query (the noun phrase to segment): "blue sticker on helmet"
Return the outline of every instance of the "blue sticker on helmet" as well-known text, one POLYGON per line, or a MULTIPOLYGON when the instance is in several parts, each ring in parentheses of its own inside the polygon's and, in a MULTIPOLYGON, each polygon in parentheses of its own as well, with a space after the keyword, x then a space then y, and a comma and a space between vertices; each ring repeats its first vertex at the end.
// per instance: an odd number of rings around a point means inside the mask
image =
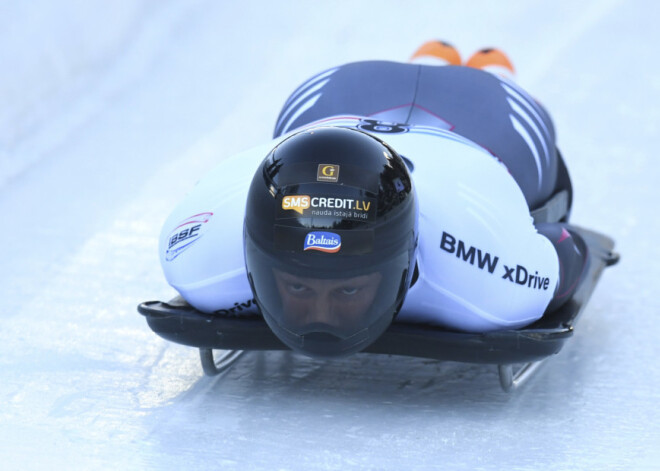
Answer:
POLYGON ((328 253, 337 253, 341 248, 341 237, 337 234, 330 232, 315 231, 307 234, 304 241, 304 251, 311 250, 315 250, 328 253))

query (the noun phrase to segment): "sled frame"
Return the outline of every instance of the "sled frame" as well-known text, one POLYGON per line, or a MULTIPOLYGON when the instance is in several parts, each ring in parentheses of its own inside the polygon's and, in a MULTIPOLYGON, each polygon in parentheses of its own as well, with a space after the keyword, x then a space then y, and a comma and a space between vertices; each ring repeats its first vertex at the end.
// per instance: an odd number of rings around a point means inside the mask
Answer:
POLYGON ((224 350, 224 352, 217 360, 214 355, 214 350, 209 348, 200 348, 199 350, 201 363, 203 371, 207 376, 215 376, 231 368, 240 358, 245 352, 244 350, 224 350))
MULTIPOLYGON (((540 360, 535 362, 531 362, 524 364, 514 371, 514 364, 508 364, 498 365, 498 372, 501 389, 507 393, 513 391, 523 386, 534 374, 546 360, 540 360)), ((199 351, 202 368, 205 375, 211 377, 216 376, 230 369, 242 356, 246 352, 243 350, 224 350, 222 355, 218 358, 215 358, 213 349, 207 348, 200 348, 199 351)))
MULTIPOLYGON (((583 311, 604 269, 619 262, 619 255, 613 251, 614 242, 602 234, 574 226, 570 226, 584 238, 590 254, 590 267, 572 299, 559 309, 525 328, 476 334, 452 331, 437 327, 394 322, 379 339, 365 349, 363 353, 396 355, 470 363, 497 365, 501 389, 508 392, 519 389, 533 377, 547 358, 559 352, 567 340, 572 337, 575 324, 583 311)), ((199 349, 202 368, 206 375, 215 376, 231 368, 245 351, 266 351, 289 350, 272 332, 258 313, 239 318, 202 313, 186 303, 182 298, 178 297, 168 302, 150 301, 141 303, 138 308, 152 330, 164 339, 199 349)))

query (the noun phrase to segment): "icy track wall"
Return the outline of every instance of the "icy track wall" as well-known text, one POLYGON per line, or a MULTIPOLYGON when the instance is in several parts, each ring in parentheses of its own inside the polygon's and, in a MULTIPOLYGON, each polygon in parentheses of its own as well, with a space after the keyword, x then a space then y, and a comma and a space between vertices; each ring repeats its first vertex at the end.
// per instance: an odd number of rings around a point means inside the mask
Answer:
POLYGON ((167 4, 146 0, 115 0, 111 2, 62 0, 55 2, 48 0, 31 0, 27 2, 0 1, 0 189, 6 185, 28 167, 43 158, 70 134, 83 126, 85 122, 99 110, 121 84, 104 83, 105 68, 116 63, 115 58, 126 53, 126 48, 144 34, 144 19, 153 10, 167 4), (106 90, 94 99, 84 99, 86 89, 98 90, 100 86, 106 90), (52 116, 58 116, 58 121, 53 123, 52 116))

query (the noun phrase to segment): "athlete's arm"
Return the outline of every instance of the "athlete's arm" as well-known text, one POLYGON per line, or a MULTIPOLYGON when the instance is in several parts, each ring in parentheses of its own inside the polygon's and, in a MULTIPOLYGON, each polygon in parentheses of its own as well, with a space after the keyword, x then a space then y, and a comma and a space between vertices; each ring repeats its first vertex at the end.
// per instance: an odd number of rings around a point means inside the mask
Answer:
POLYGON ((545 312, 552 312, 560 307, 571 298, 588 267, 588 260, 587 247, 584 241, 579 234, 573 232, 565 224, 557 223, 543 223, 536 226, 538 232, 547 238, 553 245, 557 253, 559 264, 559 278, 554 296, 545 312))

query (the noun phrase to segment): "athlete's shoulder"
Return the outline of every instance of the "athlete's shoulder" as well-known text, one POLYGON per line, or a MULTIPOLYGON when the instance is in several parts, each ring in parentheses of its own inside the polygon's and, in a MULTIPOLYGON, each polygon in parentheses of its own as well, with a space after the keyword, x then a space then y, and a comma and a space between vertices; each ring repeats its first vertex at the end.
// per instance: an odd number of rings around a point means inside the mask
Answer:
POLYGON ((409 132, 393 135, 385 139, 398 151, 409 157, 413 165, 412 175, 419 198, 420 223, 419 278, 411 289, 400 315, 402 319, 440 324, 463 330, 476 331, 518 327, 539 318, 552 298, 558 275, 557 255, 548 240, 535 231, 524 196, 505 166, 486 150, 448 131, 412 127, 409 132))
POLYGON ((159 249, 161 265, 167 281, 192 305, 201 311, 210 312, 250 300, 251 296, 243 265, 242 232, 245 205, 248 187, 259 165, 277 143, 278 139, 223 160, 192 189, 175 208, 164 223, 160 234, 159 249))

